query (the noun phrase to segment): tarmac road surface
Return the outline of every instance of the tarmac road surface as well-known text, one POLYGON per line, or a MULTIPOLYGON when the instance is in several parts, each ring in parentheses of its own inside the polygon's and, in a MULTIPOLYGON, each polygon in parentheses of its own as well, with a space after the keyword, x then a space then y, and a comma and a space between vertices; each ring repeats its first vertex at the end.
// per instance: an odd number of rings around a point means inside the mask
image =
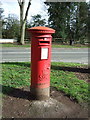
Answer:
MULTIPOLYGON (((89 55, 89 51, 88 48, 52 48, 52 56, 51 61, 54 62, 68 62, 79 63, 88 64, 89 55)), ((31 61, 31 49, 29 48, 21 48, 21 47, 19 48, 15 47, 17 48, 11 47, 2 47, 4 48, 0 48, 0 62, 27 62, 31 61)))

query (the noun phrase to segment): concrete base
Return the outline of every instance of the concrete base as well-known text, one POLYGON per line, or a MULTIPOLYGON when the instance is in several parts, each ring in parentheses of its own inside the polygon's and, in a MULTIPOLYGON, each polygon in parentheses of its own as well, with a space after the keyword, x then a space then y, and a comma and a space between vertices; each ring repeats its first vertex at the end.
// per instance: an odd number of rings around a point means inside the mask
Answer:
POLYGON ((44 100, 49 99, 50 95, 50 87, 46 88, 34 88, 30 87, 31 97, 32 95, 33 99, 38 100, 44 100))
POLYGON ((31 105, 30 103, 29 114, 30 118, 49 118, 47 119, 52 118, 67 118, 65 117, 69 116, 70 112, 72 112, 71 109, 68 108, 68 107, 54 99, 50 98, 47 100, 39 101, 41 100, 37 101, 39 100, 35 101, 32 101, 31 105))

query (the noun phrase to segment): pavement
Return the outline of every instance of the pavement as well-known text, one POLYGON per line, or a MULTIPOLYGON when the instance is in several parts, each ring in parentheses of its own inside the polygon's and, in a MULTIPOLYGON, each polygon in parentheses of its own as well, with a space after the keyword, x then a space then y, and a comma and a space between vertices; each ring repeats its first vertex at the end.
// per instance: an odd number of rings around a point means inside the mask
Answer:
MULTIPOLYGON (((88 64, 89 55, 89 51, 88 48, 52 48, 52 56, 51 61, 54 62, 68 62, 77 63, 88 64)), ((15 47, 17 48, 11 47, 2 47, 4 48, 0 48, 0 57, 1 55, 0 60, 0 62, 27 62, 31 61, 31 48, 22 48, 24 47, 20 48, 22 47, 19 48, 15 47)))

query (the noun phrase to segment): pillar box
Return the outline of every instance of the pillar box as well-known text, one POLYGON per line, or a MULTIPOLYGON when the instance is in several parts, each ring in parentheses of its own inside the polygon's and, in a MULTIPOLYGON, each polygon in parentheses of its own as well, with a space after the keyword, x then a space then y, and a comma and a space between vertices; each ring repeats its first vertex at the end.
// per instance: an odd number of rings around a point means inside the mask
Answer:
POLYGON ((54 31, 56 30, 46 27, 39 26, 37 27, 33 27, 29 29, 28 30, 31 35, 31 84, 30 88, 31 94, 35 99, 39 99, 40 100, 49 98, 50 94, 50 68, 51 52, 51 44, 52 38, 51 34, 56 32, 54 31))

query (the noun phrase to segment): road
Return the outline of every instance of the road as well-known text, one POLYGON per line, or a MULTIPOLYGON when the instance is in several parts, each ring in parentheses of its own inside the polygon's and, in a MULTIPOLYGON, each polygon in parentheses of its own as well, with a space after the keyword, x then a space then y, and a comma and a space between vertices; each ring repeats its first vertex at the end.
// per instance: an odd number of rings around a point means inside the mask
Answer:
MULTIPOLYGON (((52 57, 51 61, 54 62, 72 62, 79 63, 88 64, 88 48, 52 48, 52 57)), ((11 47, 7 48, 3 47, 4 48, 0 49, 0 57, 1 55, 0 60, 0 62, 27 62, 31 60, 31 49, 29 48, 9 48, 11 47)))

